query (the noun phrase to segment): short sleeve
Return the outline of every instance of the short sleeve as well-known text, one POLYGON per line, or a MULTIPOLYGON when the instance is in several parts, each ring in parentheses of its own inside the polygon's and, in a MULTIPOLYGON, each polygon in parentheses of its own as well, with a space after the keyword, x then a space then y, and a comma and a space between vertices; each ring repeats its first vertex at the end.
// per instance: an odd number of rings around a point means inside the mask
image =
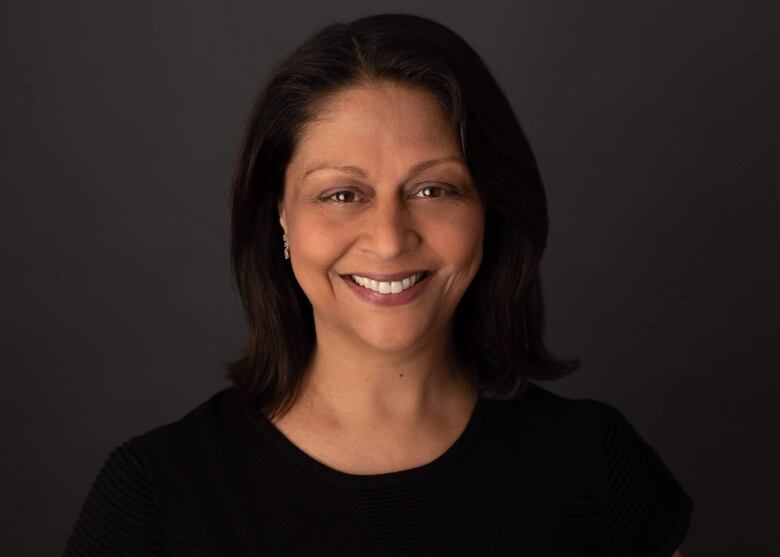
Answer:
POLYGON ((161 555, 161 537, 157 521, 154 494, 141 458, 129 441, 113 449, 104 462, 86 497, 65 549, 65 557, 128 556, 144 557, 161 555))
POLYGON ((610 544, 615 556, 648 557, 671 557, 680 546, 687 532, 693 509, 693 501, 665 465, 657 452, 642 438, 619 410, 605 403, 601 420, 601 430, 604 454, 607 530, 610 544))

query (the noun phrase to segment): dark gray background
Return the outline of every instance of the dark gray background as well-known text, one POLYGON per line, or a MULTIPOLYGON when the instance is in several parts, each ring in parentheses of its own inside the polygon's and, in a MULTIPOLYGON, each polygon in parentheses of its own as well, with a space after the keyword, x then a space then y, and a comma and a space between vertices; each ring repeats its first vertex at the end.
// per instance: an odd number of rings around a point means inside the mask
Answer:
POLYGON ((497 1, 458 6, 446 1, 338 2, 315 4, 243 2, 96 2, 2 3, 2 140, 0 239, 2 270, 2 498, 3 548, 6 555, 60 554, 89 486, 110 449, 130 436, 176 419, 224 385, 222 362, 236 356, 245 339, 243 317, 228 269, 228 189, 233 157, 244 117, 270 65, 323 24, 377 12, 406 11, 434 17, 461 33, 483 56, 509 96, 538 156, 549 196, 552 234, 542 268, 548 312, 548 340, 554 354, 582 356, 583 367, 573 378, 544 385, 566 396, 598 398, 620 407, 695 499, 695 513, 684 548, 685 555, 765 555, 776 548, 778 373, 778 119, 777 17, 755 3, 702 1, 665 2, 497 1))

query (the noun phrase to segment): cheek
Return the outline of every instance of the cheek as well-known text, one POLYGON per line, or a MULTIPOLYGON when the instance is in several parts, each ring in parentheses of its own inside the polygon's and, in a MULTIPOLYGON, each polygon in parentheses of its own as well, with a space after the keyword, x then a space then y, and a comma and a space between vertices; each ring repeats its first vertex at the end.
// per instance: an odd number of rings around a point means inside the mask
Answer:
POLYGON ((322 275, 341 257, 348 244, 347 227, 335 226, 322 219, 307 219, 296 223, 294 229, 294 236, 290 241, 291 257, 297 276, 300 270, 300 281, 322 280, 322 275), (319 279, 314 275, 320 275, 319 279), (294 250, 295 255, 291 255, 294 250))
POLYGON ((475 207, 468 207, 458 211, 449 212, 449 218, 440 220, 437 226, 432 228, 430 234, 436 250, 444 258, 445 265, 452 266, 455 273, 473 275, 479 266, 481 260, 484 230, 484 219, 482 211, 475 207))

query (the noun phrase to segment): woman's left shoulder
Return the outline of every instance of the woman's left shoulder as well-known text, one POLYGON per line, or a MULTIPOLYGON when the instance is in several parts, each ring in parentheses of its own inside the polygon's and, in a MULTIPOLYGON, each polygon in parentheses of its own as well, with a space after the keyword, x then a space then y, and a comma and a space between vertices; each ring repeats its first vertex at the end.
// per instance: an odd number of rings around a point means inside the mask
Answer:
POLYGON ((543 425, 548 428, 557 427, 564 431, 576 431, 579 437, 590 433, 596 441, 599 449, 615 452, 624 449, 638 449, 643 445, 647 446, 647 442, 641 437, 623 411, 613 404, 593 398, 575 398, 562 395, 531 381, 525 391, 508 405, 507 411, 515 414, 521 422, 543 425))
POLYGON ((576 437, 599 435, 602 427, 618 410, 614 406, 599 400, 588 398, 573 398, 558 394, 534 382, 529 382, 521 395, 504 403, 492 404, 495 413, 501 415, 501 420, 526 429, 543 429, 546 434, 560 434, 554 436, 559 437, 570 431, 576 437))
POLYGON ((590 508, 603 517, 603 528, 609 544, 618 555, 634 555, 671 556, 680 546, 689 527, 694 505, 692 498, 673 474, 660 454, 638 431, 623 411, 613 404, 590 398, 567 398, 534 384, 526 394, 533 411, 550 420, 558 432, 568 431, 573 442, 584 437, 588 442, 579 444, 578 452, 593 474, 581 474, 579 481, 588 487, 587 492, 599 492, 600 508, 590 508))

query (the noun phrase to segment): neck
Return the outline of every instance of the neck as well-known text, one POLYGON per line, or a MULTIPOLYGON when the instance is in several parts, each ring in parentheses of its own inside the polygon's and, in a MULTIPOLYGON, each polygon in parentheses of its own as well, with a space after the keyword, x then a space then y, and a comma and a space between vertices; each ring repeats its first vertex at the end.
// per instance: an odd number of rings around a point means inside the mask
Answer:
POLYGON ((396 353, 378 352, 337 335, 318 330, 316 348, 303 382, 297 407, 305 412, 325 416, 339 427, 364 427, 368 429, 387 423, 414 424, 438 416, 462 412, 462 408, 470 408, 476 398, 474 376, 459 357, 449 329, 420 346, 396 353))

